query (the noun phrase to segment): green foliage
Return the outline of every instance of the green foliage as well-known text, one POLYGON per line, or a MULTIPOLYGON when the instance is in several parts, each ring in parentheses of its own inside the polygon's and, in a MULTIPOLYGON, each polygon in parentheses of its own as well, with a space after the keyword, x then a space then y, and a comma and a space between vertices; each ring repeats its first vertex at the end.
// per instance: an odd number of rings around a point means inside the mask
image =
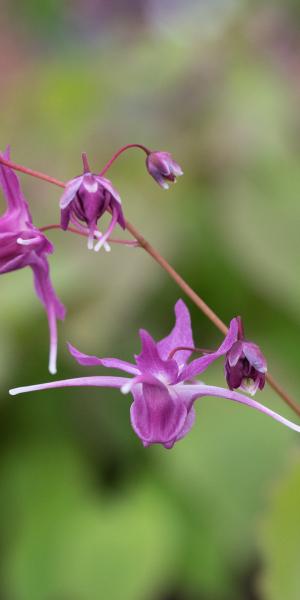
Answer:
POLYGON ((6 597, 22 600, 46 600, 50 598, 71 598, 75 600, 96 600, 99 596, 132 600, 146 598, 163 584, 174 571, 179 530, 175 528, 175 515, 156 485, 145 479, 133 488, 126 489, 120 498, 107 497, 100 490, 96 492, 87 480, 85 466, 72 448, 60 443, 54 447, 41 443, 22 449, 22 466, 17 452, 8 456, 3 466, 3 489, 0 499, 0 503, 10 523, 9 527, 2 521, 9 541, 4 566, 4 586, 6 597))
POLYGON ((280 600, 284 598, 288 600, 299 600, 299 577, 300 543, 299 533, 300 525, 299 503, 300 499, 300 463, 298 452, 292 459, 286 473, 277 483, 270 496, 261 529, 261 546, 263 563, 262 586, 265 600, 280 600))

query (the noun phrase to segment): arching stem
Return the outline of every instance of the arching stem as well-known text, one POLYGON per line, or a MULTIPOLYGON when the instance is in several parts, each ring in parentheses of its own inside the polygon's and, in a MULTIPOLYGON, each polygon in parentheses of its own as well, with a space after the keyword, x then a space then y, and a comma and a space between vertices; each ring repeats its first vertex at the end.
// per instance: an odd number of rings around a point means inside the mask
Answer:
POLYGON ((99 175, 102 176, 104 175, 115 161, 122 153, 131 148, 138 148, 142 150, 146 153, 147 157, 150 153, 150 151, 148 148, 141 144, 127 144, 118 150, 113 156, 106 164, 102 170, 101 171, 99 175))
MULTIPOLYGON (((140 246, 138 242, 137 241, 129 240, 124 240, 116 238, 108 238, 107 242, 123 245, 135 247, 139 247, 140 246)), ((49 224, 51 225, 44 226, 39 228, 40 231, 43 232, 50 230, 58 230, 63 231, 60 225, 58 224, 49 224)), ((83 237, 88 237, 89 233, 87 229, 86 233, 75 228, 71 227, 68 226, 67 230, 66 231, 76 234, 83 237)), ((95 234, 94 239, 98 241, 98 238, 95 234)))

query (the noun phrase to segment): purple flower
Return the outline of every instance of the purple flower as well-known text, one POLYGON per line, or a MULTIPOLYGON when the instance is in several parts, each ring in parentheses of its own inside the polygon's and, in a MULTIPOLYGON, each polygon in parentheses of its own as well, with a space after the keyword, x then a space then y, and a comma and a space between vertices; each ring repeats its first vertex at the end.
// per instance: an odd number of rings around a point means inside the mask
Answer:
POLYGON ((60 201, 61 215, 61 225, 62 229, 66 230, 70 221, 77 226, 82 227, 81 223, 85 223, 89 229, 88 246, 89 250, 94 248, 94 235, 98 237, 94 250, 98 252, 103 245, 106 250, 109 250, 107 240, 113 231, 117 223, 125 230, 126 225, 122 209, 121 198, 108 179, 92 173, 88 170, 87 157, 83 154, 84 173, 68 182, 60 201), (110 225, 103 236, 96 228, 98 221, 107 210, 112 215, 110 225))
POLYGON ((159 185, 165 189, 169 189, 169 182, 176 182, 176 177, 183 175, 183 172, 179 164, 174 161, 170 153, 166 152, 157 152, 159 151, 149 153, 146 159, 146 163, 147 169, 150 175, 156 180, 159 185))
POLYGON ((157 343, 145 329, 140 331, 142 347, 141 353, 135 357, 135 364, 112 358, 101 358, 85 355, 69 344, 69 350, 80 365, 101 366, 125 371, 131 377, 109 376, 90 376, 10 389, 10 394, 14 395, 19 393, 52 388, 80 386, 112 387, 119 388, 124 394, 130 392, 133 397, 130 412, 132 427, 144 445, 161 444, 166 448, 170 448, 187 434, 193 425, 195 418, 194 402, 198 397, 213 396, 224 398, 250 406, 268 415, 294 430, 300 431, 300 427, 247 396, 230 390, 197 382, 194 378, 205 370, 211 363, 230 349, 237 335, 237 320, 233 319, 226 337, 217 351, 188 362, 194 347, 189 311, 180 299, 175 306, 176 324, 170 334, 157 343))
POLYGON ((230 389, 234 389, 241 388, 252 395, 254 395, 258 389, 262 390, 265 384, 265 378, 267 370, 267 362, 259 347, 252 342, 245 340, 244 335, 243 324, 240 316, 235 319, 237 327, 237 337, 232 346, 226 354, 225 369, 225 374, 228 385, 230 389))
MULTIPOLYGON (((50 280, 49 267, 46 255, 53 252, 53 246, 43 233, 33 225, 31 216, 27 202, 21 190, 19 181, 13 170, 0 164, 0 184, 7 203, 7 209, 0 219, 0 275, 29 266, 32 270, 34 275, 34 281, 36 293, 46 309, 49 324, 50 338, 49 369, 50 373, 56 373, 57 341, 57 331, 56 318, 63 319, 65 314, 65 309, 55 293, 50 280)), ((10 159, 9 147, 2 156, 6 160, 10 159)))

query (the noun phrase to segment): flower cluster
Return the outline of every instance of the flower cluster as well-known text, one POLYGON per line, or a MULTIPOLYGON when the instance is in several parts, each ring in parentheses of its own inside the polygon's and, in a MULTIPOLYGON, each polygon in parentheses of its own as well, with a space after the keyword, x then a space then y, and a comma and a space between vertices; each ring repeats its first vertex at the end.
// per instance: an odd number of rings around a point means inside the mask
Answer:
MULTIPOLYGON (((170 334, 157 343, 146 330, 140 330, 141 350, 132 363, 116 358, 100 358, 84 354, 69 344, 69 352, 81 366, 99 366, 125 372, 127 376, 113 375, 101 375, 62 380, 11 389, 10 394, 64 387, 81 386, 111 387, 119 389, 123 395, 131 393, 133 399, 130 410, 132 428, 145 447, 154 444, 160 444, 169 449, 189 432, 195 420, 195 401, 206 396, 213 396, 231 400, 252 407, 295 430, 300 432, 300 427, 251 398, 257 391, 264 388, 267 371, 267 362, 257 344, 245 339, 241 316, 233 318, 222 343, 215 351, 198 350, 194 343, 189 312, 183 301, 179 300, 175 306, 176 323, 170 334), (212 363, 224 356, 224 369, 228 388, 207 385, 197 379, 212 363), (239 389, 251 395, 242 394, 239 389)), ((33 272, 36 293, 46 309, 50 333, 49 372, 56 373, 57 337, 57 319, 64 319, 65 310, 55 293, 49 275, 48 255, 53 253, 53 246, 44 234, 45 230, 55 227, 75 232, 87 237, 88 248, 97 251, 103 248, 108 251, 112 233, 117 225, 132 232, 132 227, 125 220, 120 196, 110 181, 104 175, 114 160, 127 148, 136 146, 146 151, 146 167, 149 173, 161 187, 166 188, 184 172, 168 152, 152 152, 139 144, 133 144, 120 149, 99 174, 91 172, 85 153, 83 156, 83 173, 64 184, 11 163, 9 149, 0 155, 0 183, 7 205, 6 211, 0 219, 0 274, 30 266, 33 272), (35 175, 64 187, 64 192, 60 200, 60 225, 51 225, 39 229, 33 223, 29 208, 13 168, 35 175), (104 213, 109 213, 112 221, 103 235, 97 227, 104 213)), ((189 286, 180 286, 189 291, 189 286)), ((163 259, 159 263, 168 264, 163 259)))

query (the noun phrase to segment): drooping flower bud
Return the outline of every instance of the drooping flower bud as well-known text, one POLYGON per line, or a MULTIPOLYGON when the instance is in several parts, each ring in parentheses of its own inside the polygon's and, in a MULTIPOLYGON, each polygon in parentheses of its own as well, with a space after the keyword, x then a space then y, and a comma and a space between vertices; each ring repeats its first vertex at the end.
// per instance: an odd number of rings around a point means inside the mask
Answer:
POLYGON ((150 152, 146 159, 146 163, 147 169, 149 173, 161 187, 168 190, 170 182, 176 182, 176 177, 183 175, 183 172, 179 164, 174 161, 170 153, 166 152, 158 152, 150 152))
POLYGON ((69 181, 66 185, 65 191, 60 200, 61 218, 61 228, 67 230, 70 221, 76 225, 83 223, 87 225, 89 231, 88 244, 88 249, 93 249, 94 243, 94 236, 97 226, 98 221, 106 211, 110 212, 112 216, 111 222, 105 234, 99 237, 95 247, 96 251, 105 245, 106 241, 111 234, 117 223, 124 229, 126 225, 122 210, 121 199, 118 193, 111 184, 110 180, 90 172, 85 155, 83 155, 84 169, 84 174, 69 181))
POLYGON ((255 343, 245 340, 241 316, 236 318, 238 326, 237 340, 234 343, 226 355, 225 370, 225 374, 228 386, 231 389, 241 388, 252 395, 254 395, 258 389, 262 390, 265 384, 265 380, 267 369, 267 362, 259 347, 255 343))

